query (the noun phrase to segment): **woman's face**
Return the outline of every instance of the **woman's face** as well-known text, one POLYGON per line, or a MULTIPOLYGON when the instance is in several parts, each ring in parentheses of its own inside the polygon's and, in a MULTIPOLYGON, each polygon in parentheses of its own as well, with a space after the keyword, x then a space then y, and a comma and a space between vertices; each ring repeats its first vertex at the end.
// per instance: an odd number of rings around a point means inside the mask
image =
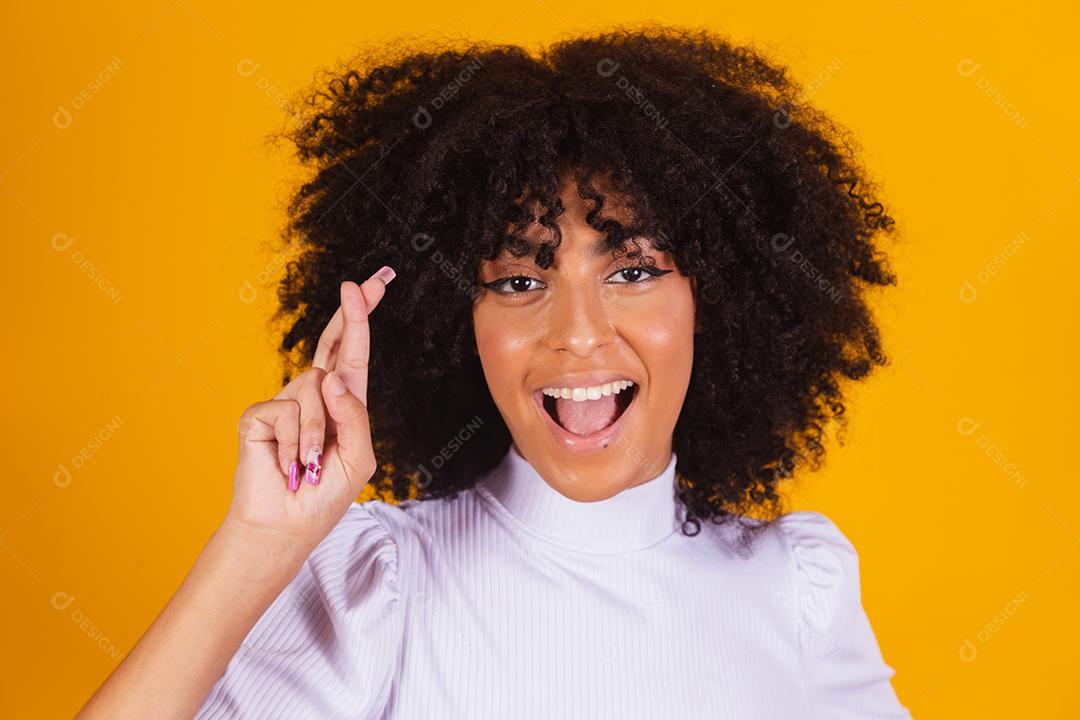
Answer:
MULTIPOLYGON (((659 475, 671 458, 673 432, 690 382, 695 321, 695 288, 691 279, 680 274, 670 253, 656 251, 648 240, 641 242, 642 256, 651 256, 662 276, 633 269, 641 260, 612 254, 603 244, 603 236, 584 222, 591 203, 578 197, 575 183, 564 179, 559 191, 566 210, 558 219, 562 239, 552 266, 545 271, 534 265, 535 252, 518 259, 506 252, 496 260, 483 262, 480 271, 481 290, 474 306, 475 339, 488 387, 521 455, 561 494, 579 501, 601 500, 659 475)), ((612 216, 607 203, 604 216, 612 216)))

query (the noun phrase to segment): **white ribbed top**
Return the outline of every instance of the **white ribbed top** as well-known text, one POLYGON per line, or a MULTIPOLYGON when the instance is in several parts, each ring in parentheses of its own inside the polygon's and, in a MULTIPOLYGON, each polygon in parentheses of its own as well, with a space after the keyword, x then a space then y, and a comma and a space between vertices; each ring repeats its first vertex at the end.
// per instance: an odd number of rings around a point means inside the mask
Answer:
POLYGON ((675 454, 658 477, 598 502, 577 502, 558 493, 512 446, 502 463, 454 500, 354 503, 253 628, 197 712, 196 719, 245 718, 333 719, 358 718, 620 718, 911 718, 890 685, 894 670, 885 663, 861 602, 857 553, 828 517, 809 511, 784 514, 758 540, 749 558, 733 552, 734 528, 703 522, 697 537, 680 533, 682 512, 675 496, 675 454))

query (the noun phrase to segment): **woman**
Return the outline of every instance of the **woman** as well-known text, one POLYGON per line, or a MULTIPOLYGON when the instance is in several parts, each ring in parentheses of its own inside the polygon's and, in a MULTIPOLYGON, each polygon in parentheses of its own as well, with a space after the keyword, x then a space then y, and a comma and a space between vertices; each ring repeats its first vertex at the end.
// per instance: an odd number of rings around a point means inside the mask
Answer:
POLYGON ((534 57, 517 47, 475 45, 459 52, 407 54, 364 73, 346 67, 312 97, 291 138, 314 171, 293 200, 288 234, 303 251, 281 282, 288 384, 275 396, 244 411, 232 505, 177 594, 79 717, 276 718, 560 717, 907 718, 861 603, 857 553, 832 520, 817 512, 782 512, 781 483, 805 463, 820 464, 827 421, 844 420, 841 381, 860 379, 886 360, 864 296, 870 286, 895 283, 878 244, 894 228, 837 128, 807 106, 783 69, 710 33, 653 28, 564 41, 534 57), (380 499, 353 502, 369 481, 380 499), (360 285, 346 278, 379 267, 360 285))

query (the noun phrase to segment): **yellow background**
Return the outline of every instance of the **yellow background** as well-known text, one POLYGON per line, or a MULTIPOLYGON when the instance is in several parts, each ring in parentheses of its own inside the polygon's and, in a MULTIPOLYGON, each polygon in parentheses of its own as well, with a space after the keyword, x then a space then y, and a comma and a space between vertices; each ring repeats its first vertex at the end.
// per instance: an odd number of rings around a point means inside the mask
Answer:
POLYGON ((0 716, 70 717, 131 647, 178 586, 227 506, 236 451, 235 422, 246 405, 274 394, 280 370, 267 324, 279 260, 271 250, 295 167, 284 152, 265 149, 261 141, 284 120, 283 103, 324 67, 379 39, 434 32, 531 45, 606 23, 649 20, 705 26, 758 45, 792 67, 814 101, 855 132, 904 234, 892 257, 901 281, 880 307, 892 364, 852 397, 847 445, 832 444, 827 467, 803 480, 792 508, 821 510, 833 518, 861 552, 864 600, 901 699, 918 718, 1079 717, 1076 602, 1080 564, 1080 494, 1071 460, 1077 396, 1075 345, 1078 273, 1077 8, 1075 2, 942 5, 922 0, 853 3, 664 3, 661 15, 652 3, 527 0, 521 3, 414 3, 385 10, 350 2, 334 7, 299 2, 226 9, 204 0, 162 0, 122 5, 5 4, 1 12, 4 130, 0 137, 0 201, 7 272, 5 431, 9 460, 0 520, 4 665, 0 678, 0 716))

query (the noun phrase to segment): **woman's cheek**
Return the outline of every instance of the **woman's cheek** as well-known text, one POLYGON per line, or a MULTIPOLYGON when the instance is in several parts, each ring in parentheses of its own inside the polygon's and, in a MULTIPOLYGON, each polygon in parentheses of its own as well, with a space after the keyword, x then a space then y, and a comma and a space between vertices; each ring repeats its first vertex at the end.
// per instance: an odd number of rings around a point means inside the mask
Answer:
POLYGON ((648 371, 651 384, 661 395, 681 405, 692 372, 695 315, 691 284, 687 281, 673 286, 669 292, 659 293, 649 298, 649 302, 639 304, 634 313, 624 319, 622 323, 627 341, 639 356, 648 371))
POLYGON ((692 342, 694 322, 694 306, 691 285, 687 279, 680 283, 673 283, 670 290, 639 299, 643 302, 626 302, 621 304, 619 311, 621 327, 646 345, 660 349, 677 351, 685 348, 686 343, 692 342))
POLYGON ((474 314, 474 327, 478 353, 491 392, 495 398, 501 398, 512 388, 521 384, 528 367, 530 354, 535 343, 535 331, 532 322, 517 313, 507 313, 496 307, 477 308, 474 314))

